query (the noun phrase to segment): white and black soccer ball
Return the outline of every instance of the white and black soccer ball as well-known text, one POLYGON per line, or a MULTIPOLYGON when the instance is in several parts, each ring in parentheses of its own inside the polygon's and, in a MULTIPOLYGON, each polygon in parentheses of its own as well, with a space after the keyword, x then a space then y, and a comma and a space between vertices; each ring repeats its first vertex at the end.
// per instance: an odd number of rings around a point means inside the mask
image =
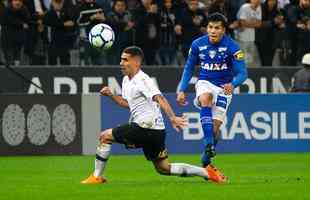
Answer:
POLYGON ((115 39, 115 35, 113 30, 110 26, 106 24, 101 23, 99 24, 98 24, 93 27, 92 28, 89 33, 89 41, 92 46, 96 48, 103 49, 110 49, 113 44, 115 39))

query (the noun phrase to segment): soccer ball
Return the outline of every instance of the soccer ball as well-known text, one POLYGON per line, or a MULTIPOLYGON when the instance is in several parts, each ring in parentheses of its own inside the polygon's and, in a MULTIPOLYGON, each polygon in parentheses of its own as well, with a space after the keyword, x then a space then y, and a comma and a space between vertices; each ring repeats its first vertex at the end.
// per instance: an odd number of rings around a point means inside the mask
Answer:
POLYGON ((98 24, 93 27, 92 28, 89 33, 89 38, 88 38, 91 45, 96 48, 103 49, 108 49, 112 46, 115 39, 115 35, 113 30, 110 26, 106 24, 101 23, 99 24, 98 24))

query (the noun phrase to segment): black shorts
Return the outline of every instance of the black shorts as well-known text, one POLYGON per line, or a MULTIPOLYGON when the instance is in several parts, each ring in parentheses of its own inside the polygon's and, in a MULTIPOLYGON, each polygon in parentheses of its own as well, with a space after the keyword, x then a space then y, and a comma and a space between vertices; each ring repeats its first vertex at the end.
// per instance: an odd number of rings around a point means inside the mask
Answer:
POLYGON ((157 130, 142 128, 135 123, 131 123, 129 124, 124 124, 112 129, 112 134, 114 138, 115 142, 125 144, 126 148, 142 148, 145 156, 147 159, 152 161, 160 159, 164 159, 168 157, 167 151, 165 147, 165 140, 166 134, 165 130, 157 130))

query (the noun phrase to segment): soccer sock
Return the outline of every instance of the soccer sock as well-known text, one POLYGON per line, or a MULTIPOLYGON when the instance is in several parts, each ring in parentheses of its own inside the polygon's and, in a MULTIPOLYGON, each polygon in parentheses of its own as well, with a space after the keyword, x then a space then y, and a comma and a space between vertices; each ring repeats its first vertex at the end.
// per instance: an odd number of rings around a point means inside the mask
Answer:
POLYGON ((206 155, 205 151, 204 151, 201 158, 202 166, 205 167, 211 163, 211 158, 210 158, 206 155))
MULTIPOLYGON (((201 158, 202 166, 205 167, 211 163, 211 158, 208 157, 205 153, 205 152, 204 150, 201 158)), ((219 140, 219 138, 215 137, 214 140, 214 146, 216 147, 217 144, 219 140)))
POLYGON ((110 144, 102 143, 100 144, 99 144, 96 151, 95 168, 93 175, 97 177, 101 175, 105 167, 107 162, 110 155, 111 147, 112 145, 110 144))
POLYGON ((198 176, 206 178, 208 178, 207 174, 204 168, 188 164, 184 163, 171 163, 170 173, 171 175, 184 176, 198 176))
POLYGON ((204 135, 204 139, 203 139, 205 147, 208 144, 214 144, 213 128, 213 124, 212 113, 211 107, 202 107, 201 111, 200 112, 200 118, 203 131, 204 135))

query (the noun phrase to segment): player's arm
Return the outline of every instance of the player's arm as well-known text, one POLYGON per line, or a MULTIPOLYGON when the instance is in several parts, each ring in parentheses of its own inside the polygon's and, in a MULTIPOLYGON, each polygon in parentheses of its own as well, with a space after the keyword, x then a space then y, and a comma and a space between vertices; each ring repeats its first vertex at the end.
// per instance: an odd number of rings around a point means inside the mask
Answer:
POLYGON ((243 54, 242 50, 239 50, 234 53, 233 58, 232 64, 234 76, 232 83, 233 87, 235 88, 239 86, 247 79, 248 75, 245 62, 244 59, 244 52, 243 54))
POLYGON ((187 121, 184 116, 180 117, 177 117, 171 107, 169 103, 165 97, 160 94, 156 94, 158 95, 153 96, 153 100, 158 103, 160 107, 165 113, 169 118, 174 129, 178 131, 183 128, 187 125, 187 121))
POLYGON ((179 84, 178 92, 183 92, 187 89, 189 82, 193 75, 194 70, 198 60, 198 52, 199 54, 198 48, 194 42, 193 43, 189 51, 188 57, 185 65, 184 68, 181 80, 179 84))
POLYGON ((155 85, 152 79, 148 78, 144 78, 140 81, 142 82, 139 84, 140 91, 143 93, 146 98, 151 99, 159 104, 160 107, 165 113, 169 118, 174 129, 178 131, 184 127, 186 125, 187 125, 186 119, 183 117, 177 117, 171 107, 167 100, 161 93, 157 86, 158 85, 155 85))
POLYGON ((120 106, 125 108, 129 108, 129 104, 128 104, 127 100, 125 100, 122 96, 118 95, 113 95, 111 96, 110 96, 114 102, 115 102, 120 106))
POLYGON ((112 97, 110 98, 120 106, 125 108, 129 108, 129 106, 127 100, 125 100, 122 96, 118 95, 114 95, 110 89, 109 87, 105 86, 100 90, 100 94, 104 95, 105 96, 112 97))
POLYGON ((198 47, 194 44, 196 43, 192 43, 192 45, 189 51, 189 53, 183 72, 182 77, 177 90, 177 102, 181 105, 186 105, 186 103, 185 90, 187 89, 189 82, 193 75, 195 67, 197 63, 198 59, 198 52, 199 54, 198 47))

